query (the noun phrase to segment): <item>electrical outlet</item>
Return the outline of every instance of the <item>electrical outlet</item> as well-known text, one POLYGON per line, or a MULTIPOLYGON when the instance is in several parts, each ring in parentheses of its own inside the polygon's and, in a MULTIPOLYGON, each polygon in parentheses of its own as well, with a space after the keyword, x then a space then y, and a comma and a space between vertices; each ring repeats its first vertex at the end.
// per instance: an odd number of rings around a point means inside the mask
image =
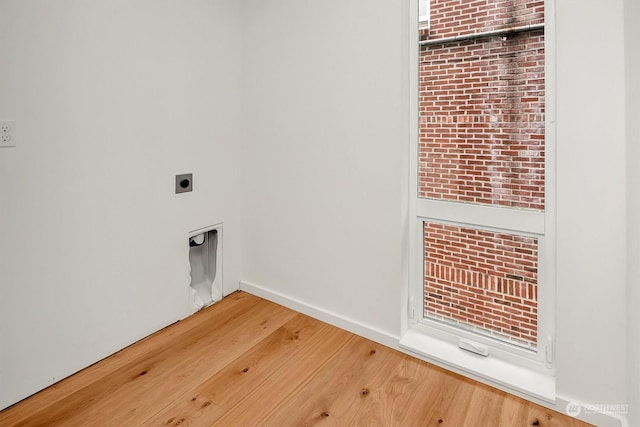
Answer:
POLYGON ((176 175, 175 186, 175 191, 177 195, 179 193, 190 192, 193 190, 193 177, 191 173, 187 174, 176 175))
POLYGON ((0 120, 0 147, 15 147, 16 145, 15 121, 9 120, 0 120))

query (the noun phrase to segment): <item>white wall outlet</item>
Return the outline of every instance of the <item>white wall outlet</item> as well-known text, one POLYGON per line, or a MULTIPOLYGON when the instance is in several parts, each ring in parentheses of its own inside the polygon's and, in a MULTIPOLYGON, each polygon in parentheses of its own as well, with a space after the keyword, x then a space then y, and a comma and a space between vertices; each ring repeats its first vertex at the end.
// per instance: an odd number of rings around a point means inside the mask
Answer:
POLYGON ((15 121, 11 120, 0 120, 0 147, 16 147, 16 142, 15 121))

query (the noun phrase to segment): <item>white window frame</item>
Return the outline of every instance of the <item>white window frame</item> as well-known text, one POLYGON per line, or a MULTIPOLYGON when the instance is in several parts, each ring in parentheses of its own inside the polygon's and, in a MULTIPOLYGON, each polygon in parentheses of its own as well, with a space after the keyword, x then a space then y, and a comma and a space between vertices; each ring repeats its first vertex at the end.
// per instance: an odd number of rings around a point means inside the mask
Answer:
POLYGON ((556 398, 555 389, 554 339, 555 333, 555 245, 556 237, 555 150, 556 142, 555 119, 555 23, 554 18, 555 0, 545 0, 545 211, 541 212, 429 199, 418 198, 418 139, 419 131, 418 86, 419 60, 418 34, 422 18, 413 0, 409 1, 410 37, 409 128, 408 189, 406 195, 408 216, 407 221, 408 261, 405 266, 408 285, 403 294, 404 301, 400 347, 431 362, 510 392, 554 403, 556 398), (534 237, 538 239, 539 248, 538 293, 538 346, 535 352, 428 318, 423 317, 423 262, 423 221, 435 222, 534 237), (490 356, 484 357, 459 349, 458 344, 459 338, 466 338, 489 347, 490 356))

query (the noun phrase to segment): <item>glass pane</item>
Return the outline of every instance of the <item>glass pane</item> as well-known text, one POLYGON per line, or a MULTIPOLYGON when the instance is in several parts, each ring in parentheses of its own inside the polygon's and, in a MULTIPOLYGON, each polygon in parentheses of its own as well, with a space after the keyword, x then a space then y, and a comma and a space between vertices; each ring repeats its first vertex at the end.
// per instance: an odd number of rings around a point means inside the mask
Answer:
MULTIPOLYGON (((423 45, 420 52, 419 77, 419 108, 420 116, 418 197, 461 202, 539 210, 544 210, 545 135, 544 124, 545 101, 544 50, 544 30, 534 30, 508 35, 423 45)), ((421 39, 430 41, 438 28, 448 36, 437 19, 437 6, 443 2, 432 2, 431 9, 432 19, 430 31, 421 33, 421 39)))
POLYGON ((538 242, 536 238, 512 234, 495 232, 430 222, 424 222, 424 316, 458 326, 464 329, 495 338, 526 348, 536 349, 537 341, 538 297, 538 242))

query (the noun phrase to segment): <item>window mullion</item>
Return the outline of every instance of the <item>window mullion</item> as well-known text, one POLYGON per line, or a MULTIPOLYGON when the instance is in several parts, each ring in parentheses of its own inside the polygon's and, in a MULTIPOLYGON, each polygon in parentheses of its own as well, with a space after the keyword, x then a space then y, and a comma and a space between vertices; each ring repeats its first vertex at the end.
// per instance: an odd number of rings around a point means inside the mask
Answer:
POLYGON ((545 212, 489 206, 468 204, 428 199, 417 199, 416 211, 417 217, 428 218, 436 220, 481 227, 515 231, 541 235, 545 234, 545 212))

